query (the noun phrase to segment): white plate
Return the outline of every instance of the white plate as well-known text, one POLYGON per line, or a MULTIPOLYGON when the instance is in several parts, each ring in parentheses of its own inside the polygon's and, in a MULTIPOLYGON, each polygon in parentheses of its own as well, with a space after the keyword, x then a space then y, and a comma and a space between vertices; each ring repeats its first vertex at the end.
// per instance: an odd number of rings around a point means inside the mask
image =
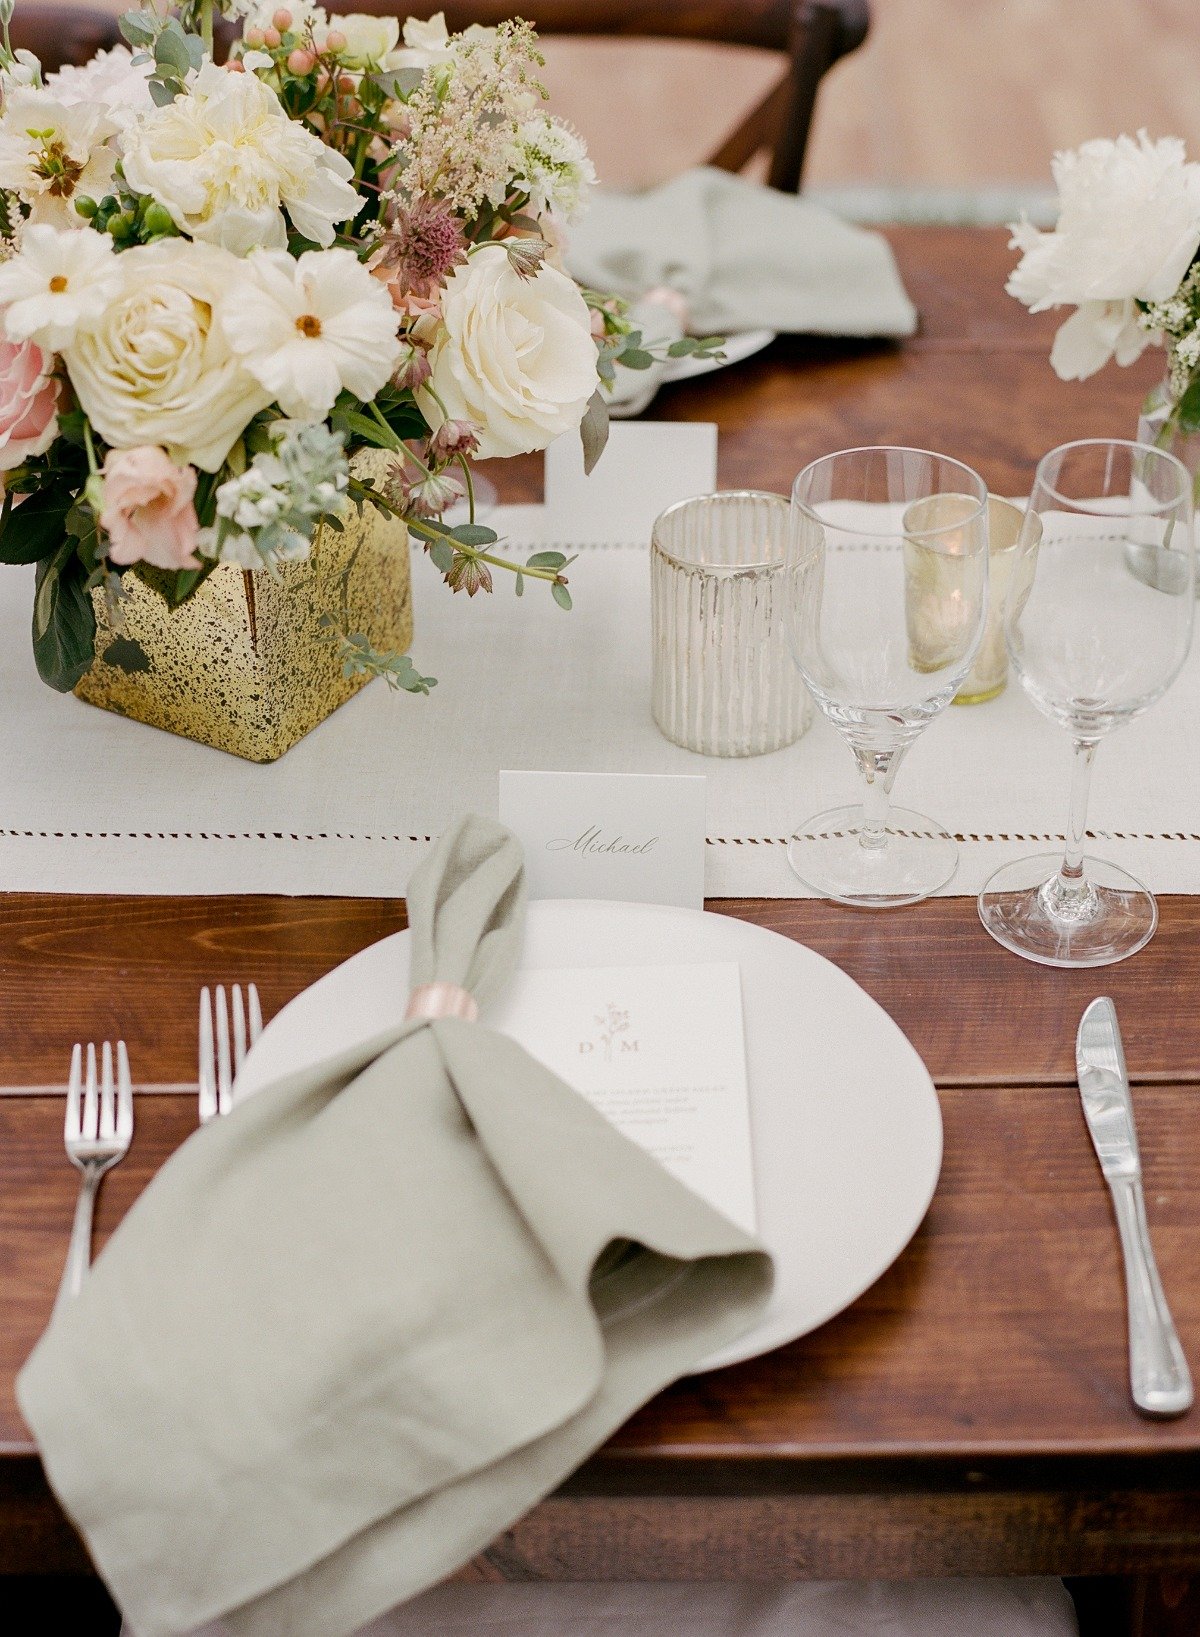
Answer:
MULTIPOLYGON (((725 916, 661 906, 551 899, 530 904, 523 959, 529 969, 735 960, 741 966, 760 1234, 776 1262, 776 1286, 770 1307, 755 1327, 701 1366, 710 1370, 767 1352, 814 1329, 851 1303, 881 1275, 907 1244, 926 1212, 938 1178, 942 1151, 940 1107, 929 1075, 911 1044, 881 1008, 838 968, 807 948, 766 929, 725 916)), ((369 1038, 403 1015, 408 991, 409 937, 404 931, 358 953, 294 999, 273 1019, 244 1064, 238 1093, 253 1091, 283 1075, 369 1038)))
POLYGON ((776 338, 777 332, 769 329, 757 329, 733 334, 726 338, 722 350, 725 356, 720 360, 685 357, 667 360, 662 379, 663 383, 677 382, 725 368, 743 361, 764 349, 776 338))

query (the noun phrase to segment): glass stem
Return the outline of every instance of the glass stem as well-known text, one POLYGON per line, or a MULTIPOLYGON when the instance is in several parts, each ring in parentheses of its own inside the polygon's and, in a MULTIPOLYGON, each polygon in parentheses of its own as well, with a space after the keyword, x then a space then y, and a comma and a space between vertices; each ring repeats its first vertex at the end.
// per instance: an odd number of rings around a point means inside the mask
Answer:
POLYGON ((1074 750, 1069 819, 1063 859, 1055 885, 1057 899, 1064 904, 1078 899, 1088 891, 1083 868, 1083 858, 1091 777, 1097 741, 1078 739, 1074 741, 1074 750))
POLYGON ((899 754, 896 750, 878 751, 857 748, 856 755, 865 783, 863 802, 864 823, 860 835, 860 846, 874 850, 887 846, 887 827, 890 805, 890 794, 900 760, 899 754))

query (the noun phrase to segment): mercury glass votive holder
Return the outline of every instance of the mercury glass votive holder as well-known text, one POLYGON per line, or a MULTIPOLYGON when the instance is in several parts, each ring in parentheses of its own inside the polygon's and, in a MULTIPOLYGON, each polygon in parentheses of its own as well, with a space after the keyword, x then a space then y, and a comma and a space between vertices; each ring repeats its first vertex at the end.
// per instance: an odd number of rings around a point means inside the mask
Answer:
POLYGON ((656 723, 667 738, 686 749, 712 756, 739 757, 772 752, 796 741, 810 724, 813 705, 790 655, 786 636, 784 563, 790 512, 787 500, 770 492, 734 491, 698 497, 669 507, 656 521, 650 542, 653 658, 652 707, 656 723))
MULTIPOLYGON (((917 502, 904 513, 907 614, 911 664, 919 670, 937 669, 940 653, 953 638, 957 603, 956 584, 963 567, 950 530, 968 498, 944 493, 917 502), (936 550, 924 537, 937 540, 936 550)), ((954 704, 976 704, 997 697, 1006 686, 1008 666, 1004 613, 1009 581, 1025 516, 1025 509, 1004 498, 988 495, 989 565, 988 611, 984 631, 970 671, 953 699, 954 704)), ((1041 523, 1031 518, 1030 525, 1040 533, 1041 523)))

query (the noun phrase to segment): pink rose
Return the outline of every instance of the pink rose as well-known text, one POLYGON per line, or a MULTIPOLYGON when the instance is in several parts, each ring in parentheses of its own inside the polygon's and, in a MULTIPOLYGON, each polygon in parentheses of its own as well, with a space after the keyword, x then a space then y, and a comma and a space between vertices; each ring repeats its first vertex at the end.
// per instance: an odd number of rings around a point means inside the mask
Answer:
POLYGON ((163 449, 153 445, 110 451, 103 467, 104 503, 99 522, 109 537, 108 556, 113 563, 126 565, 141 561, 169 570, 201 567, 195 552, 199 524, 193 503, 197 480, 194 468, 176 466, 163 449))
POLYGON ((12 470, 28 458, 46 452, 57 433, 57 405, 60 383, 49 373, 53 360, 31 342, 14 343, 6 338, 0 324, 0 471, 12 470))

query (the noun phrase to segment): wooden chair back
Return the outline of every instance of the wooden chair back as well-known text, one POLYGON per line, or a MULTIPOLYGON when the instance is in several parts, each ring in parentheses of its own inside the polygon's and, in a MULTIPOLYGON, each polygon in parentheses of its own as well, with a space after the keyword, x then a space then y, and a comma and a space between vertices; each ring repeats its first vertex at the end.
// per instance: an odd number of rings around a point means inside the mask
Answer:
POLYGON ((28 0, 19 0, 10 23, 10 38, 13 47, 27 49, 36 55, 47 73, 66 65, 82 66, 97 52, 122 43, 115 16, 81 6, 33 3, 28 0))

